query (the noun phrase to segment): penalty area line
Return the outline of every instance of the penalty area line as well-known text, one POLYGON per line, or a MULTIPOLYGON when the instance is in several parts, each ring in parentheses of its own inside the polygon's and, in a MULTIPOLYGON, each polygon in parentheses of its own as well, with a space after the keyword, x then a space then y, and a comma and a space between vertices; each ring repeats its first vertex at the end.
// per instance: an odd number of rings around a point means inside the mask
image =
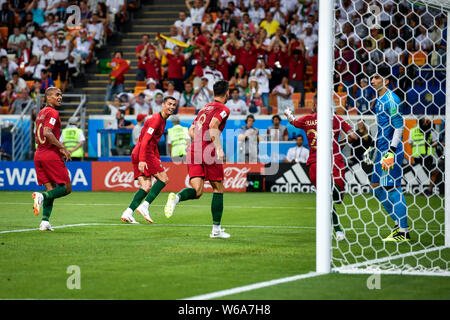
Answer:
POLYGON ((315 276, 325 275, 325 273, 309 272, 311 273, 297 275, 283 278, 260 282, 252 284, 224 290, 213 292, 207 294, 199 295, 182 299, 180 300, 208 300, 241 293, 272 286, 280 284, 308 278, 317 277, 315 276))

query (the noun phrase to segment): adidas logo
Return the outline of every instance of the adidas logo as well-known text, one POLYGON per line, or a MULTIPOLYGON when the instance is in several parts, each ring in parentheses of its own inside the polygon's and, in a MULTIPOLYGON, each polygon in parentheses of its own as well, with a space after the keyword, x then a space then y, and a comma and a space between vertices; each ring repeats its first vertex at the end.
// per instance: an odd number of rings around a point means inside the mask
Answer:
POLYGON ((306 193, 315 192, 315 189, 310 180, 308 176, 300 164, 296 163, 280 177, 276 179, 274 184, 271 186, 270 191, 271 192, 293 193, 298 192, 306 193))

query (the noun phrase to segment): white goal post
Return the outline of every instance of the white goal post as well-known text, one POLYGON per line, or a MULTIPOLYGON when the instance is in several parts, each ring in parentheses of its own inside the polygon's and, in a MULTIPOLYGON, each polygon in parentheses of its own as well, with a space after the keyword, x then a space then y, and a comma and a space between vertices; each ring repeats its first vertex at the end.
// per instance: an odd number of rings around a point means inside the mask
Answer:
MULTIPOLYGON (((335 41, 335 3, 341 0, 319 0, 318 76, 317 109, 318 114, 317 129, 317 177, 316 200, 316 272, 321 273, 337 272, 342 273, 372 273, 376 272, 390 274, 450 276, 450 255, 450 185, 446 183, 444 197, 441 207, 444 217, 440 231, 443 236, 442 243, 433 239, 432 244, 421 247, 411 245, 409 250, 394 250, 390 251, 384 247, 378 250, 372 250, 373 257, 364 257, 365 251, 363 247, 357 255, 351 252, 339 252, 337 241, 333 236, 331 217, 333 201, 332 196, 332 119, 335 106, 333 100, 334 91, 333 76, 335 68, 334 63, 335 41), (333 256, 337 245, 339 254, 343 254, 339 261, 339 266, 333 263, 333 256), (435 267, 434 261, 443 261, 440 267, 435 267), (421 264, 424 260, 431 261, 429 265, 421 264), (440 256, 445 250, 447 255, 440 256), (352 257, 347 260, 347 253, 352 257)), ((447 31, 450 18, 450 0, 425 0, 421 1, 407 0, 410 4, 423 5, 426 9, 430 8, 437 9, 447 16, 446 24, 447 28, 446 65, 446 70, 450 70, 450 36, 447 31)), ((450 113, 447 107, 446 114, 440 118, 445 119, 445 173, 441 176, 444 181, 450 181, 450 113)), ((450 72, 445 71, 445 107, 450 106, 450 72)), ((371 246, 374 239, 368 238, 368 242, 371 246)), ((418 208, 420 216, 423 210, 418 208)), ((414 195, 414 202, 419 198, 414 195)), ((349 119, 344 114, 343 119, 349 119)), ((425 220, 421 215, 420 220, 425 220)), ((344 211, 348 213, 348 207, 344 211)), ((428 227, 427 221, 423 221, 428 227)), ((358 242, 358 236, 354 242, 358 242)), ((350 250, 350 244, 346 250, 350 250)))

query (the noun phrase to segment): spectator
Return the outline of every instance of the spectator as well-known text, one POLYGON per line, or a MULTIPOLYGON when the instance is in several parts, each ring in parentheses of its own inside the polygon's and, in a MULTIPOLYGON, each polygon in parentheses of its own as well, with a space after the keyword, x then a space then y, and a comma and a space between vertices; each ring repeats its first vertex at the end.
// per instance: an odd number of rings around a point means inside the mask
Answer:
MULTIPOLYGON (((18 14, 20 19, 23 19, 26 13, 27 6, 27 2, 29 1, 23 0, 17 0, 13 1, 10 1, 10 9, 16 14, 18 14)), ((41 9, 43 9, 42 7, 41 9)))
POLYGON ((27 42, 26 40, 22 40, 19 44, 19 49, 16 55, 17 59, 17 63, 20 67, 21 69, 25 67, 24 66, 28 64, 31 58, 31 51, 28 47, 27 49, 27 42))
POLYGON ((175 21, 174 25, 178 30, 177 34, 181 34, 183 38, 183 40, 188 38, 192 28, 192 23, 191 18, 186 16, 186 12, 184 11, 180 11, 179 14, 179 20, 175 21))
POLYGON ((229 34, 233 31, 234 28, 237 29, 237 25, 235 20, 232 17, 232 13, 230 9, 225 7, 224 12, 222 18, 217 23, 218 26, 220 26, 222 33, 229 34))
POLYGON ((292 94, 294 91, 293 87, 289 85, 289 81, 287 77, 283 77, 282 80, 281 84, 277 85, 272 92, 273 94, 277 96, 278 114, 284 114, 285 109, 290 109, 294 114, 294 104, 292 98, 292 94))
POLYGON ((140 93, 137 97, 134 104, 132 106, 135 115, 142 114, 149 114, 150 112, 150 105, 145 101, 145 97, 146 97, 144 93, 140 93))
POLYGON ((141 131, 143 127, 143 123, 144 123, 148 113, 146 114, 138 114, 136 118, 137 122, 132 131, 132 141, 133 145, 136 145, 138 141, 141 131))
MULTIPOLYGON (((12 82, 8 82, 6 85, 6 90, 1 93, 1 106, 5 106, 11 107, 12 104, 17 97, 17 95, 14 89, 14 85, 12 82)), ((15 111, 10 109, 8 113, 15 113, 13 112, 15 111)))
POLYGON ((212 33, 216 25, 216 23, 213 19, 211 13, 205 13, 205 21, 202 22, 201 29, 202 32, 207 31, 208 31, 211 33, 212 33))
POLYGON ((245 70, 245 72, 249 73, 251 71, 256 67, 257 63, 257 51, 255 47, 250 39, 244 41, 244 46, 239 48, 238 55, 237 53, 238 59, 238 63, 244 66, 245 70))
POLYGON ((31 39, 31 35, 35 32, 35 30, 39 29, 39 25, 33 21, 33 15, 31 12, 27 12, 25 16, 26 17, 22 19, 19 24, 20 32, 24 34, 29 36, 31 39))
POLYGON ((259 86, 259 91, 261 95, 263 106, 268 108, 268 113, 271 114, 271 107, 269 104, 269 92, 270 94, 269 85, 269 81, 271 78, 271 70, 266 67, 265 60, 261 57, 259 57, 257 63, 256 68, 250 71, 250 77, 257 77, 259 86))
POLYGON ((228 3, 228 7, 226 7, 230 10, 231 14, 231 18, 237 22, 238 23, 240 22, 241 16, 241 11, 240 9, 236 7, 235 3, 233 1, 229 1, 228 3))
POLYGON ((56 23, 54 14, 51 13, 47 15, 47 19, 41 26, 45 33, 45 36, 49 38, 55 34, 58 30, 63 29, 64 29, 64 24, 60 22, 57 22, 56 23))
POLYGON ((304 108, 304 98, 305 94, 304 85, 305 60, 303 50, 294 50, 292 54, 289 59, 289 83, 293 88, 295 92, 301 93, 301 97, 300 106, 304 108))
POLYGON ((180 162, 185 160, 187 154, 186 150, 190 140, 190 137, 188 132, 188 128, 181 126, 179 118, 175 115, 171 115, 169 119, 174 124, 172 128, 168 129, 167 134, 167 142, 169 149, 169 153, 173 162, 180 162))
POLYGON ((274 5, 271 9, 270 7, 270 11, 273 15, 273 20, 277 21, 280 25, 284 25, 285 23, 286 17, 288 14, 287 10, 283 7, 280 6, 280 0, 276 0, 274 1, 274 5))
POLYGON ((184 57, 181 53, 181 49, 179 46, 175 46, 173 55, 163 50, 161 42, 160 41, 158 48, 158 52, 162 58, 163 55, 167 58, 168 62, 168 79, 173 82, 177 91, 181 92, 183 89, 183 73, 182 69, 184 65, 185 61, 184 57))
MULTIPOLYGON (((6 56, 1 56, 0 61, 0 66, 1 70, 0 71, 0 76, 5 84, 11 80, 12 80, 12 73, 16 71, 18 67, 13 61, 9 61, 7 56, 5 55, 6 56)), ((3 88, 5 88, 4 85, 3 88)))
POLYGON ((114 18, 110 21, 115 24, 111 25, 114 29, 114 31, 121 32, 123 29, 124 24, 126 21, 128 15, 127 12, 127 1, 123 0, 106 0, 106 2, 105 3, 109 11, 109 15, 113 17, 114 18))
POLYGON ((154 114, 159 113, 162 109, 162 105, 164 97, 163 94, 158 92, 157 94, 156 92, 155 98, 151 101, 150 105, 151 103, 152 114, 154 114))
POLYGON ((246 90, 246 103, 248 107, 248 112, 252 114, 260 114, 261 112, 261 107, 263 103, 262 100, 262 95, 259 88, 258 79, 255 77, 250 77, 249 80, 249 85, 247 89, 246 90))
POLYGON ((27 11, 31 12, 33 15, 33 21, 39 25, 40 27, 45 21, 45 13, 42 9, 38 7, 38 1, 36 0, 32 0, 30 4, 28 6, 27 11))
POLYGON ((194 97, 194 93, 193 86, 191 82, 186 82, 185 85, 185 90, 183 90, 180 100, 180 107, 194 107, 193 99, 194 97))
POLYGON ((13 30, 13 34, 9 35, 7 46, 8 52, 17 54, 20 48, 20 42, 25 40, 26 41, 27 39, 25 35, 21 33, 20 32, 20 28, 16 25, 13 30))
POLYGON ((72 51, 79 56, 78 60, 83 64, 87 63, 90 59, 92 53, 93 47, 93 43, 87 37, 87 33, 86 29, 81 29, 78 34, 75 38, 75 49, 72 51))
POLYGON ((307 161, 309 156, 309 150, 305 147, 303 146, 304 140, 303 136, 299 134, 296 138, 296 146, 294 147, 289 148, 286 157, 283 161, 285 163, 297 163, 306 164, 307 161))
POLYGON ((150 38, 148 34, 144 34, 142 37, 142 44, 139 45, 136 49, 136 57, 138 60, 138 67, 136 76, 136 80, 139 81, 144 81, 147 76, 147 69, 145 64, 147 60, 144 58, 147 58, 149 48, 154 49, 154 47, 150 42, 150 38))
MULTIPOLYGON (((112 71, 109 76, 109 78, 106 97, 106 101, 111 101, 113 94, 119 94, 125 91, 124 85, 125 79, 124 75, 126 72, 122 74, 115 78, 112 78, 112 71)), ((128 65, 127 61, 123 59, 123 55, 121 51, 115 51, 113 61, 110 63, 112 68, 113 67, 120 66, 117 68, 121 68, 123 66, 128 65)))
POLYGON ((313 33, 313 27, 310 23, 306 23, 304 27, 305 29, 305 33, 300 36, 300 40, 303 40, 304 45, 305 49, 305 56, 307 57, 311 57, 315 54, 313 54, 313 50, 316 45, 318 42, 318 35, 313 33))
POLYGON ((80 13, 81 24, 85 25, 90 21, 92 14, 89 9, 87 5, 84 1, 80 1, 79 3, 80 13))
POLYGON ((208 86, 209 79, 205 76, 204 75, 201 79, 200 86, 195 88, 194 89, 194 104, 196 108, 196 115, 204 105, 210 102, 212 102, 213 96, 213 91, 209 89, 209 84, 208 86))
POLYGON ((202 0, 194 0, 194 6, 191 5, 191 1, 190 0, 186 0, 186 5, 189 11, 192 24, 195 25, 201 25, 203 20, 203 17, 210 3, 210 0, 206 0, 204 4, 202 0))
POLYGON ((265 14, 264 10, 261 6, 259 2, 260 1, 254 1, 253 6, 252 5, 248 11, 250 18, 254 25, 259 26, 261 22, 265 19, 265 14))
POLYGON ((54 64, 51 67, 52 76, 56 79, 60 78, 61 88, 60 88, 62 92, 65 92, 68 84, 67 77, 68 69, 68 65, 67 61, 69 57, 69 41, 65 39, 65 35, 63 30, 59 30, 57 33, 57 37, 53 40, 54 64))
POLYGON ((239 89, 235 88, 231 90, 231 97, 232 98, 227 101, 226 105, 230 110, 230 115, 243 115, 247 114, 247 106, 245 102, 239 98, 239 89))
POLYGON ((149 105, 151 102, 155 97, 157 93, 159 93, 163 94, 163 91, 157 88, 156 86, 156 82, 153 78, 149 78, 147 81, 147 90, 146 88, 143 92, 145 95, 146 96, 145 100, 149 105))
POLYGON ((97 47, 101 47, 104 43, 104 28, 103 24, 99 20, 98 15, 97 13, 93 13, 89 23, 87 23, 86 27, 88 34, 89 37, 93 38, 97 47))
POLYGON ((221 72, 216 69, 216 59, 212 58, 211 58, 209 62, 209 65, 205 67, 203 73, 203 77, 209 78, 208 79, 208 87, 210 91, 213 91, 213 86, 216 81, 223 80, 223 76, 221 72))
POLYGON ((279 22, 273 19, 273 14, 271 11, 267 11, 265 16, 265 20, 262 21, 259 26, 264 29, 267 33, 268 36, 272 36, 276 31, 280 24, 279 22))
POLYGON ((52 50, 52 47, 45 44, 42 48, 42 56, 41 54, 39 63, 45 66, 46 69, 48 69, 52 63, 53 65, 54 63, 54 54, 52 50))
POLYGON ((3 27, 8 27, 8 34, 9 34, 13 31, 14 25, 14 13, 13 11, 9 9, 8 2, 4 2, 3 4, 2 2, 2 8, 0 11, 0 26, 3 27))
POLYGON ((157 59, 155 51, 149 47, 147 56, 144 56, 143 59, 144 59, 143 63, 145 67, 146 71, 146 79, 153 78, 157 84, 160 85, 161 75, 161 61, 158 57, 157 59))
POLYGON ((239 96, 242 100, 246 101, 246 89, 248 85, 247 82, 247 76, 245 72, 245 67, 244 69, 243 65, 238 65, 235 70, 234 74, 231 78, 229 82, 230 83, 230 87, 234 87, 233 86, 239 90, 239 96))
POLYGON ((181 94, 179 91, 175 89, 175 84, 171 81, 170 80, 167 84, 167 89, 164 93, 164 97, 169 96, 170 96, 176 99, 177 103, 177 107, 178 106, 181 98, 181 94))
POLYGON ((82 129, 81 129, 76 125, 80 122, 78 117, 70 117, 68 121, 68 125, 62 130, 61 135, 59 141, 64 144, 71 156, 72 160, 79 161, 83 159, 84 153, 83 146, 86 140, 82 129))
POLYGON ((38 63, 38 59, 35 55, 31 56, 30 63, 26 66, 24 70, 23 79, 30 81, 36 79, 40 79, 41 77, 41 71, 46 68, 45 67, 44 65, 38 63))
POLYGON ((372 86, 370 86, 369 87, 367 78, 362 78, 360 81, 360 87, 357 89, 355 97, 356 104, 359 114, 369 114, 373 113, 371 110, 374 102, 376 94, 375 91, 372 86))
MULTIPOLYGON (((178 28, 174 25, 173 24, 170 28, 170 32, 169 37, 170 37, 179 41, 184 42, 185 40, 182 30, 178 28)), ((174 49, 177 45, 174 42, 170 41, 166 41, 165 45, 165 49, 168 49, 174 51, 174 49)))
MULTIPOLYGON (((290 33, 294 34, 297 39, 299 39, 302 34, 305 30, 303 21, 301 20, 300 19, 299 15, 295 14, 293 14, 292 18, 289 23, 287 27, 287 31, 290 35, 290 33)), ((340 11, 335 11, 338 12, 340 11)))
POLYGON ((51 46, 51 42, 45 37, 44 32, 42 29, 37 29, 35 33, 35 36, 31 39, 32 43, 32 49, 31 53, 39 58, 42 53, 42 48, 44 44, 50 46, 51 46))
POLYGON ((258 130, 253 125, 255 120, 254 116, 250 114, 246 118, 246 125, 241 128, 238 135, 239 151, 241 161, 248 163, 258 163, 258 145, 259 141, 258 130))
POLYGON ((14 85, 14 89, 16 93, 20 93, 24 90, 28 90, 27 84, 26 84, 25 80, 20 77, 18 72, 16 70, 12 75, 12 79, 11 81, 14 85))
POLYGON ((272 117, 272 121, 273 125, 267 128, 267 134, 269 138, 269 140, 273 142, 278 141, 288 141, 289 135, 288 137, 288 132, 286 127, 280 124, 281 123, 281 119, 279 115, 275 115, 272 117))
POLYGON ((372 165, 368 165, 362 161, 364 153, 368 148, 374 146, 374 142, 369 133, 367 127, 362 120, 358 122, 357 127, 356 134, 359 139, 352 141, 352 145, 353 155, 349 161, 349 165, 353 165, 357 163, 361 163, 363 170, 368 174, 372 172, 372 165))
POLYGON ((427 175, 434 171, 437 162, 436 155, 436 147, 438 144, 438 135, 436 131, 432 128, 432 121, 427 118, 423 117, 418 121, 418 125, 411 130, 408 142, 411 144, 412 150, 413 164, 415 165, 420 164, 426 171, 427 175))
POLYGON ((26 107, 26 106, 31 99, 30 98, 27 90, 23 90, 22 92, 18 93, 17 94, 17 98, 11 103, 9 112, 15 114, 21 114, 26 107))
POLYGON ((50 87, 53 87, 54 85, 53 79, 50 76, 47 70, 46 69, 42 69, 41 72, 41 79, 40 79, 42 83, 41 93, 45 93, 45 90, 50 87))

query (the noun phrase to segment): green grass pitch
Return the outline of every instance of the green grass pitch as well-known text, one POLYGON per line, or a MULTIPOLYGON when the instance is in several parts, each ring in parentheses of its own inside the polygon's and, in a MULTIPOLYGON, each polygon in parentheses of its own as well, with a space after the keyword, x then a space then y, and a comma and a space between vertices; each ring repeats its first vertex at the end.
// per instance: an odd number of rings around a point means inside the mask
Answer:
MULTIPOLYGON (((33 216, 31 192, 1 192, 0 199, 0 299, 180 299, 269 280, 307 273, 315 270, 315 196, 311 194, 227 193, 224 198, 224 212, 222 224, 231 235, 231 239, 209 239, 211 219, 210 206, 211 194, 205 194, 200 200, 185 202, 178 206, 172 218, 166 219, 162 211, 168 194, 163 192, 151 206, 150 213, 155 222, 149 225, 139 214, 134 215, 141 225, 127 225, 120 221, 121 214, 131 200, 133 193, 91 192, 75 192, 64 198, 55 200, 51 221, 53 226, 67 226, 51 232, 27 231, 5 233, 4 231, 38 228, 41 217, 33 216), (81 273, 81 289, 69 290, 66 285, 68 277, 67 268, 72 265, 79 265, 81 273)), ((223 297, 223 299, 450 299, 450 277, 398 276, 381 275, 381 290, 369 290, 366 285, 367 275, 330 274, 286 283, 223 297)), ((364 226, 360 216, 369 214, 358 209, 360 199, 346 198, 353 221, 342 219, 343 225, 353 223, 356 229, 364 226)), ((378 214, 376 219, 369 223, 372 229, 383 216, 378 214)), ((368 202, 372 210, 376 211, 377 202, 368 202)), ((417 220, 417 227, 426 222, 417 220)), ((435 216, 444 214, 431 210, 435 216)))

